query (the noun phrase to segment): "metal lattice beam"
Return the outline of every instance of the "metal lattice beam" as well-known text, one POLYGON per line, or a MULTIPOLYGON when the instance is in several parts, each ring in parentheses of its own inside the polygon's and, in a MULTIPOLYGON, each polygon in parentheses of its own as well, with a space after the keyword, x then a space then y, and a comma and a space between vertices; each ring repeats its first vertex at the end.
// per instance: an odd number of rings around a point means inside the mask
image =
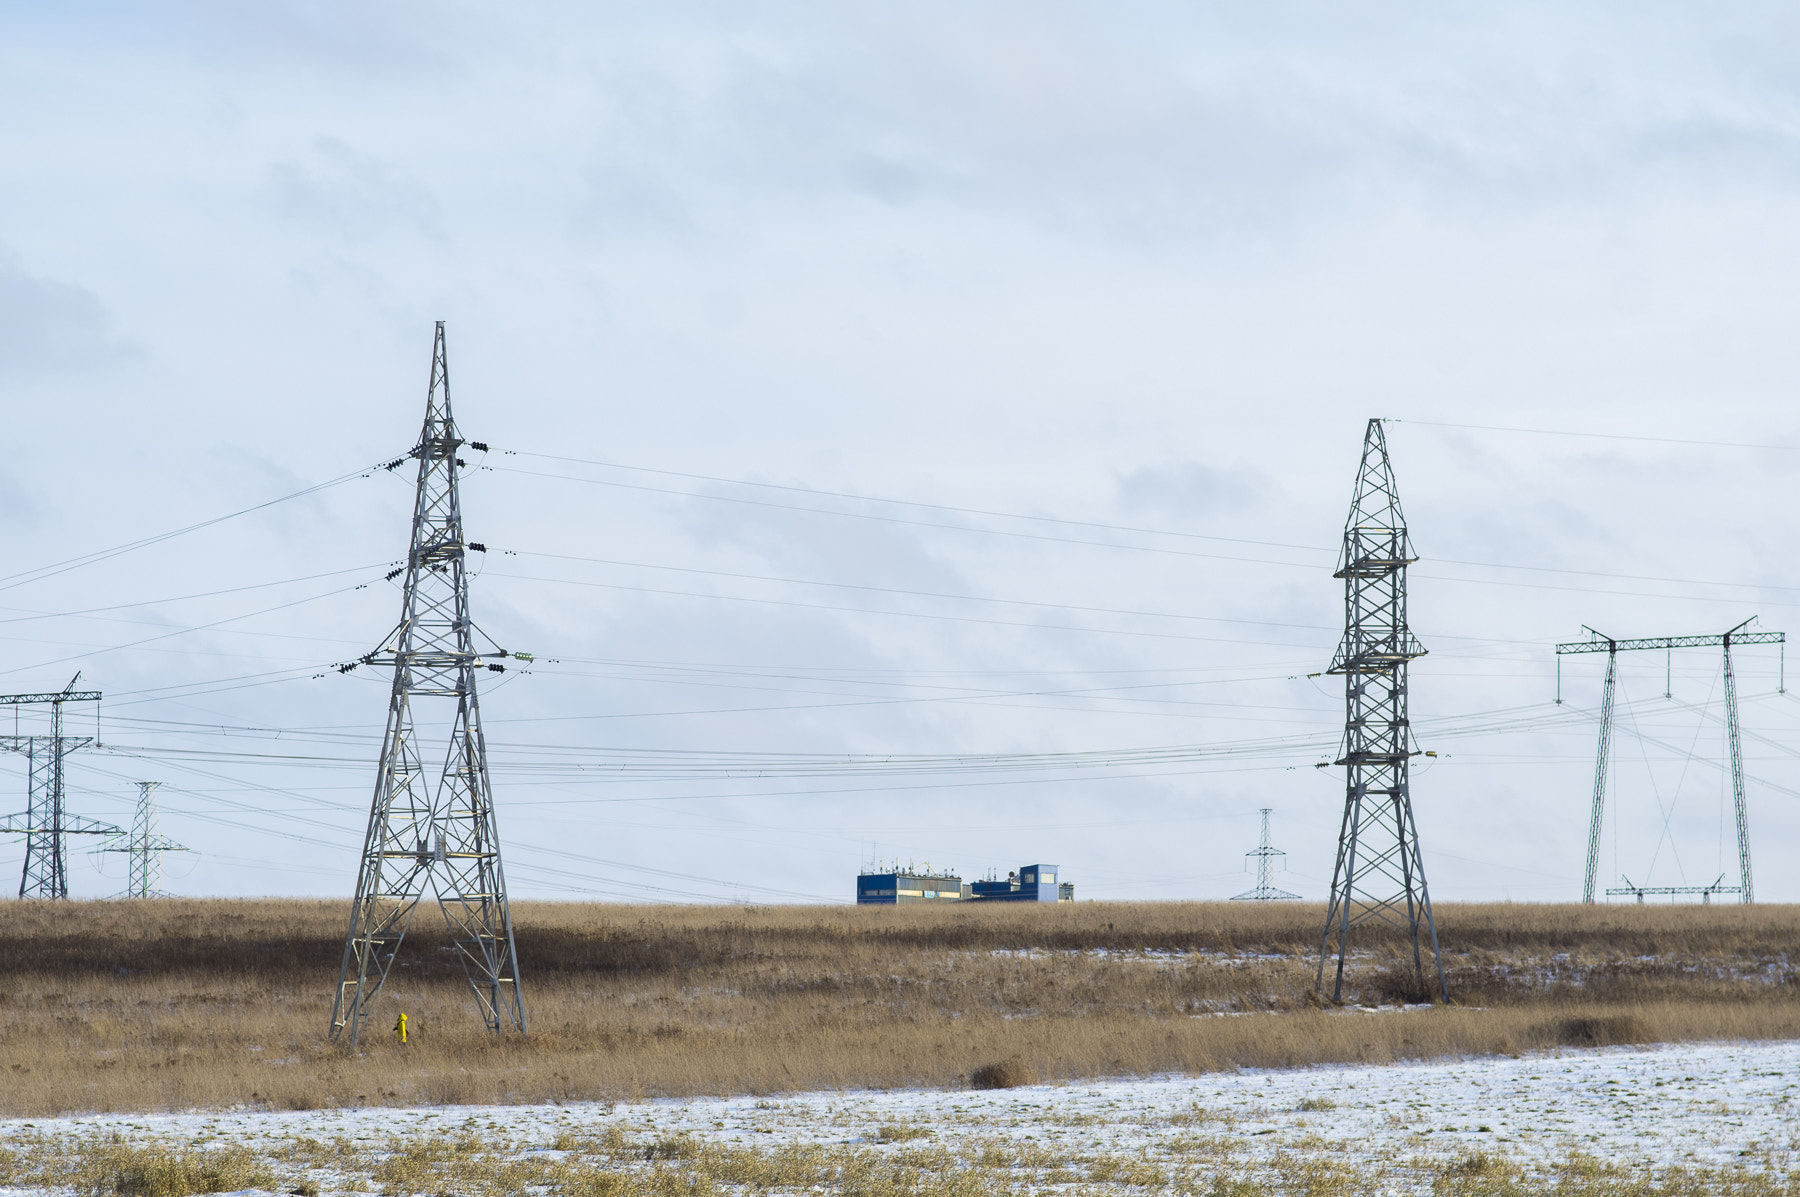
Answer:
MULTIPOLYGON (((388 717, 329 1034, 355 1047, 427 885, 436 896, 486 1024, 496 1034, 509 1025, 523 1033, 526 1025, 475 683, 481 669, 504 671, 504 665, 482 661, 469 609, 465 555, 470 546, 464 539, 457 483, 462 441, 451 412, 444 324, 437 322, 425 420, 417 448, 418 480, 400 623, 381 648, 362 660, 394 670, 388 717), (455 703, 444 766, 428 776, 414 722, 414 699, 449 699, 455 703)), ((509 654, 496 648, 489 655, 502 659, 509 654)))
POLYGON ((99 702, 102 698, 102 693, 98 691, 75 691, 71 689, 60 692, 43 692, 0 696, 0 705, 57 704, 68 702, 99 702))
POLYGON ((1646 650, 1669 650, 1679 648, 1708 647, 1722 647, 1727 636, 1735 645, 1785 643, 1785 632, 1740 632, 1735 629, 1727 633, 1690 636, 1662 637, 1627 639, 1612 639, 1589 628, 1591 636, 1590 640, 1556 644, 1557 655, 1646 650))
POLYGON ((1633 885, 1628 878, 1622 878, 1625 884, 1620 887, 1609 888, 1605 891, 1607 896, 1635 896, 1638 904, 1643 905, 1645 896, 1681 896, 1697 894, 1702 895, 1703 904, 1710 904, 1710 898, 1715 894, 1743 893, 1741 886, 1724 886, 1722 876, 1709 886, 1664 886, 1658 887, 1633 885))
POLYGON ((1427 945, 1435 965, 1437 998, 1447 1001, 1447 991, 1410 798, 1409 763, 1412 747, 1407 701, 1407 664, 1427 652, 1408 629, 1405 568, 1417 559, 1410 543, 1380 420, 1368 421, 1354 496, 1336 577, 1345 580, 1345 634, 1328 671, 1346 679, 1346 720, 1341 765, 1346 767, 1346 799, 1316 986, 1323 993, 1326 963, 1336 960, 1331 1000, 1341 1002, 1345 961, 1353 929, 1376 921, 1408 929, 1420 989, 1427 987, 1423 955, 1427 945))

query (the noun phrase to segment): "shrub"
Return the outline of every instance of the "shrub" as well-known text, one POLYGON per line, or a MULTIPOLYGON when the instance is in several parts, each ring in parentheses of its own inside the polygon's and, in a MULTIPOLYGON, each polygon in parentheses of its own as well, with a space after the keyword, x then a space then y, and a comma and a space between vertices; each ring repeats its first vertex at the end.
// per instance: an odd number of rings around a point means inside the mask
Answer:
POLYGON ((1015 1059, 984 1065, 973 1070, 970 1075, 970 1088, 987 1090, 1010 1088, 1039 1083, 1039 1078, 1033 1069, 1021 1060, 1015 1059))
POLYGON ((1411 959, 1407 957, 1387 964, 1370 979, 1369 985, 1378 1001, 1402 1004, 1419 1004, 1436 1002, 1440 996, 1436 973, 1427 956, 1423 978, 1415 968, 1411 959))
POLYGON ((1643 1020, 1633 1015, 1605 1016, 1568 1018, 1559 1025, 1558 1041, 1566 1045, 1581 1047, 1600 1047, 1647 1042, 1654 1038, 1643 1020))

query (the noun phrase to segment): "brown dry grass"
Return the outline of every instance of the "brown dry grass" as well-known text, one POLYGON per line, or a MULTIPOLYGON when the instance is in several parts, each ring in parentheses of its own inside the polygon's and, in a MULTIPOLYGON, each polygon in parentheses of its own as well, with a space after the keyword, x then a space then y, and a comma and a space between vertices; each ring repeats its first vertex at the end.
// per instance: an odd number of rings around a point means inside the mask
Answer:
MULTIPOLYGON (((680 908, 522 903, 515 912, 532 1035, 497 1039, 483 1033, 448 947, 422 912, 358 1059, 324 1042, 346 911, 342 903, 160 901, 148 903, 9 903, 0 936, 0 1115, 256 1104, 299 1109, 332 1105, 573 1100, 869 1086, 964 1086, 980 1066, 1005 1060, 1046 1079, 1520 1051, 1555 1046, 1700 1039, 1800 1037, 1800 990, 1788 961, 1800 908, 1782 907, 1451 906, 1439 912, 1455 1007, 1376 1015, 1326 1009, 1311 995, 1322 910, 1305 904, 1103 904, 953 908, 680 908), (403 1008, 416 1038, 404 1049, 380 1033, 403 1008)), ((1398 937, 1367 934, 1350 982, 1359 1000, 1377 1002, 1405 994, 1409 968, 1398 937)))

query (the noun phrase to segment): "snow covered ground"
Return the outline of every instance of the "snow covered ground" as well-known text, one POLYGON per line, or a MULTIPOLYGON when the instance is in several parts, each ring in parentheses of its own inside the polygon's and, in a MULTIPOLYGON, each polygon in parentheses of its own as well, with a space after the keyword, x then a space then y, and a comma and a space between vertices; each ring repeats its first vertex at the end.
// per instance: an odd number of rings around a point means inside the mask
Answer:
POLYGON ((1775 1042, 1559 1051, 1525 1056, 1377 1066, 1348 1066, 1037 1086, 1001 1091, 851 1092, 619 1104, 347 1109, 299 1112, 253 1110, 149 1116, 102 1115, 0 1122, 0 1145, 26 1153, 119 1135, 140 1145, 241 1146, 270 1161, 284 1159, 284 1144, 337 1141, 337 1163, 306 1173, 323 1190, 378 1187, 358 1180, 358 1151, 374 1162, 408 1142, 475 1140, 512 1159, 562 1159, 581 1141, 644 1144, 642 1159, 658 1159, 656 1144, 672 1142, 769 1152, 795 1144, 898 1154, 928 1144, 949 1162, 989 1158, 1015 1175, 1032 1159, 1035 1181, 1107 1181, 1110 1156, 1179 1175, 1184 1164, 1251 1175, 1309 1160, 1347 1168, 1377 1167, 1388 1191, 1429 1191, 1429 1177, 1484 1155, 1533 1169, 1553 1169, 1585 1156, 1630 1169, 1684 1167, 1785 1177, 1800 1157, 1800 1043, 1775 1042))

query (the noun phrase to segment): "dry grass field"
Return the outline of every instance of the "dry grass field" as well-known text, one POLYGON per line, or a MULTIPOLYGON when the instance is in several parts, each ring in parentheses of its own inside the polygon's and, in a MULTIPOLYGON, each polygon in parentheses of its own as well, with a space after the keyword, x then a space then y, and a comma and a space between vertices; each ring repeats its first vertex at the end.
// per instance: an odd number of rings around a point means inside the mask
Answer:
MULTIPOLYGON (((341 1105, 581 1100, 1016 1081, 1521 1051, 1563 1044, 1800 1037, 1800 990, 1790 958, 1800 907, 1446 906, 1438 911, 1453 1001, 1447 1008, 1371 1012, 1328 1008, 1312 993, 1322 909, 1307 903, 1092 903, 948 908, 686 907, 520 904, 515 913, 531 1035, 489 1037, 445 942, 422 910, 357 1059, 324 1039, 347 911, 341 902, 175 900, 133 903, 8 903, 0 932, 0 1115, 258 1105, 296 1110, 341 1105), (414 1042, 402 1047, 384 1033, 398 1011, 408 1012, 414 1042)), ((1363 935, 1351 982, 1358 1005, 1391 1006, 1415 998, 1399 936, 1363 935)))

